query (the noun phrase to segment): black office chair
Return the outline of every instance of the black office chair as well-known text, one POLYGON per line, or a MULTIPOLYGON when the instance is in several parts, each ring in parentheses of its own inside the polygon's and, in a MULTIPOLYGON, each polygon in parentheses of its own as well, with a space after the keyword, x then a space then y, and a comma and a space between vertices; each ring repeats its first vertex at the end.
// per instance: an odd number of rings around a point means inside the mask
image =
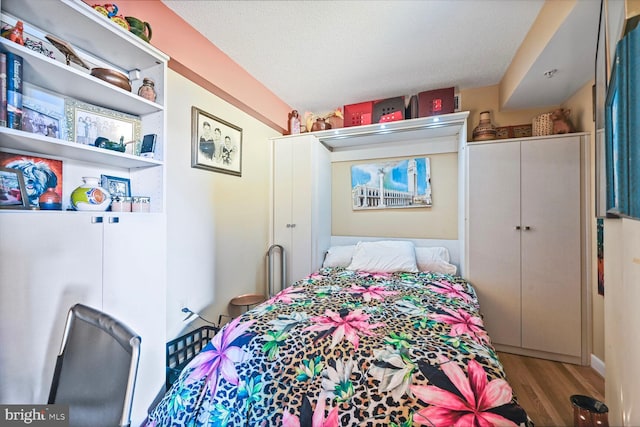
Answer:
POLYGON ((57 359, 48 401, 49 404, 69 405, 69 426, 78 427, 102 427, 129 426, 139 358, 141 338, 125 325, 105 313, 81 304, 76 304, 69 311, 59 354, 57 359))

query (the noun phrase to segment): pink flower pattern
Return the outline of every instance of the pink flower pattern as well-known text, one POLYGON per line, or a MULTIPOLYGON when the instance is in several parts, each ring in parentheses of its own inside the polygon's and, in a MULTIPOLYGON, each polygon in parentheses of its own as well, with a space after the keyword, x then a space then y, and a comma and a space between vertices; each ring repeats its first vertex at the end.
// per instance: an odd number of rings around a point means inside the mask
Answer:
MULTIPOLYGON (((333 407, 325 419, 325 410, 326 406, 324 394, 320 393, 312 419, 311 427, 339 427, 338 407, 333 407)), ((289 411, 285 411, 283 415, 282 426, 285 427, 300 427, 301 423, 299 417, 290 413, 289 411)))
POLYGON ((465 334, 469 334, 476 342, 483 343, 488 343, 489 339, 487 333, 484 329, 482 319, 477 316, 473 316, 468 312, 463 309, 459 309, 456 311, 446 308, 442 310, 450 314, 430 314, 429 316, 431 319, 451 325, 450 336, 459 336, 465 334))
POLYGON ((324 316, 316 316, 309 319, 315 324, 306 328, 305 331, 331 331, 333 337, 331 347, 335 347, 344 337, 355 346, 356 350, 359 345, 359 334, 367 336, 374 336, 375 334, 372 330, 385 324, 380 322, 371 324, 369 322, 370 315, 363 313, 361 309, 357 309, 343 314, 330 310, 326 310, 324 316))
POLYGON ((449 298, 455 298, 460 299, 467 303, 472 302, 472 297, 466 292, 464 287, 457 283, 452 283, 443 280, 439 282, 438 281, 438 285, 430 285, 429 289, 435 292, 443 295, 449 298))
POLYGON ((369 302, 373 300, 383 300, 387 296, 395 295, 399 293, 396 291, 388 291, 385 287, 381 286, 360 286, 353 283, 351 287, 347 291, 352 294, 361 295, 365 302, 369 302))
POLYGON ((293 303, 296 299, 304 298, 305 296, 303 289, 295 287, 289 287, 280 292, 266 302, 268 304, 274 304, 278 302, 281 302, 285 304, 289 304, 293 303))
POLYGON ((477 426, 481 427, 498 426, 517 426, 514 422, 496 413, 490 412, 491 409, 510 403, 512 398, 512 389, 504 379, 495 379, 488 381, 487 374, 479 363, 472 359, 468 364, 468 378, 457 363, 451 362, 444 356, 440 356, 441 369, 458 391, 460 395, 432 385, 417 385, 411 386, 412 392, 422 401, 430 405, 420 410, 414 414, 413 421, 421 425, 450 426, 458 427, 477 426))

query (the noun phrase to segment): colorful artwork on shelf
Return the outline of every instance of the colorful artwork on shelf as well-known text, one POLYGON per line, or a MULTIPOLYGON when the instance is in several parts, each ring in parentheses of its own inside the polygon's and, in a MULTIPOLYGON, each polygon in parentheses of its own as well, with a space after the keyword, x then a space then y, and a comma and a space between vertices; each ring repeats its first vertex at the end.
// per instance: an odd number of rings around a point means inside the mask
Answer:
POLYGON ((23 174, 27 194, 31 205, 37 207, 39 206, 39 197, 51 188, 62 198, 63 172, 62 161, 39 157, 0 152, 0 166, 7 168, 19 169, 23 174))

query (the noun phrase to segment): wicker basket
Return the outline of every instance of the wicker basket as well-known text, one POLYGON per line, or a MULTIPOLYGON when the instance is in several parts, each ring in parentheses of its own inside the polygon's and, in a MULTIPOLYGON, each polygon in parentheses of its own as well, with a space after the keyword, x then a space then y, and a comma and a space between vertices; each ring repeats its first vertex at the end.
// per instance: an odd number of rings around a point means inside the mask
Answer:
POLYGON ((532 128, 532 136, 542 136, 551 135, 553 132, 553 122, 551 118, 552 114, 551 112, 547 113, 544 113, 537 116, 533 119, 532 128))

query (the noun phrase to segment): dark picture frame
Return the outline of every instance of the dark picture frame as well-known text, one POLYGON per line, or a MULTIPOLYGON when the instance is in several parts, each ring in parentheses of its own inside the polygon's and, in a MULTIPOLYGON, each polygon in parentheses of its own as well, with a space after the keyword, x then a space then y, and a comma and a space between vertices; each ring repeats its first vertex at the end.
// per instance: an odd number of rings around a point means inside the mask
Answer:
POLYGON ((600 0, 600 15, 596 48, 596 54, 594 71, 593 104, 593 119, 595 123, 595 214, 597 218, 603 218, 607 216, 607 195, 606 190, 607 186, 606 167, 605 140, 605 103, 608 84, 610 76, 608 37, 607 12, 607 0, 600 0))
POLYGON ((29 209, 30 207, 29 198, 27 194, 22 172, 20 170, 11 168, 0 167, 0 209, 29 209))
POLYGON ((48 34, 44 37, 61 52, 65 56, 66 60, 66 65, 70 65, 70 61, 84 68, 91 69, 80 57, 69 43, 52 35, 48 34))
POLYGON ((242 153, 242 128, 221 119, 193 105, 192 110, 192 167, 212 171, 238 176, 241 177, 242 153))
POLYGON ((126 178, 119 177, 106 175, 101 175, 101 184, 100 186, 108 191, 112 197, 114 196, 129 197, 131 196, 130 179, 126 178))

